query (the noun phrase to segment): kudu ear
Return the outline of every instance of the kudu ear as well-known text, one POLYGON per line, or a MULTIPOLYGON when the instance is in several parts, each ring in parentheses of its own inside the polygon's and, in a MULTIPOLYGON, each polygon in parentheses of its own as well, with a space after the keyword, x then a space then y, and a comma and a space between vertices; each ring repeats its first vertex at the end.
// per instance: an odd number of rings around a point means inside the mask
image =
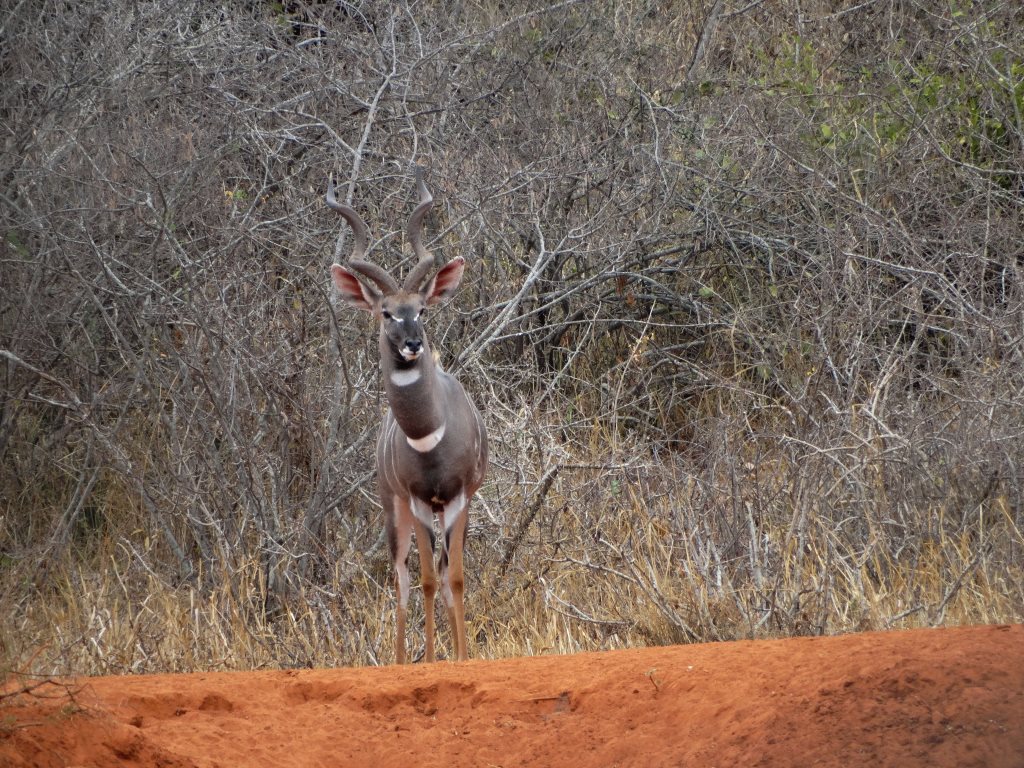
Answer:
POLYGON ((363 310, 373 312, 376 304, 382 296, 374 290, 365 285, 354 275, 343 267, 334 263, 331 268, 331 274, 333 282, 343 300, 353 306, 363 310))
POLYGON ((456 291, 462 278, 465 267, 465 259, 460 256, 452 260, 441 269, 421 291, 427 305, 433 305, 450 298, 456 291))

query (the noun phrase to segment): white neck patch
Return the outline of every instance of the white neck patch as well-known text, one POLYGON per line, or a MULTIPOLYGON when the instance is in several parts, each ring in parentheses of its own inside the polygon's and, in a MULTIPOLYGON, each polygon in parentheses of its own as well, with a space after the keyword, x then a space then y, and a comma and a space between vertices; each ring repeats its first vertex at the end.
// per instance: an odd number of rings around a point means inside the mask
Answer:
POLYGON ((402 387, 408 386, 418 381, 421 377, 421 373, 419 367, 416 367, 405 370, 399 370, 393 371, 390 375, 390 380, 395 386, 402 387))
POLYGON ((445 432, 446 425, 443 422, 440 427, 422 438, 416 439, 408 437, 406 439, 409 445, 415 450, 420 453, 426 453, 434 449, 441 441, 445 432))

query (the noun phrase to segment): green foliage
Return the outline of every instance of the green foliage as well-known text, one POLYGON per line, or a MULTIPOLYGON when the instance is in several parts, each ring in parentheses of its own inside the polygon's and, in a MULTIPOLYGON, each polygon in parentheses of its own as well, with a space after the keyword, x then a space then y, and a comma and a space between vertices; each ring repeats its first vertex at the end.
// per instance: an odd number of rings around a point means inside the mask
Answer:
MULTIPOLYGON (((1015 175, 1002 172, 1013 167, 1022 129, 1021 118, 1024 113, 1024 62, 1006 46, 987 51, 982 62, 972 62, 966 57, 950 62, 948 51, 934 45, 934 50, 909 58, 905 46, 896 46, 889 56, 882 55, 854 70, 832 50, 794 34, 786 34, 755 55, 760 68, 755 79, 769 96, 779 96, 818 128, 805 136, 807 153, 823 148, 845 163, 864 168, 879 169, 900 161, 901 151, 911 142, 930 141, 950 158, 995 173, 994 180, 1004 188, 1011 188, 1015 175)), ((992 18, 971 26, 971 34, 993 41, 1011 36, 1016 19, 992 18)), ((952 17, 966 23, 965 16, 976 11, 957 9, 952 17)))

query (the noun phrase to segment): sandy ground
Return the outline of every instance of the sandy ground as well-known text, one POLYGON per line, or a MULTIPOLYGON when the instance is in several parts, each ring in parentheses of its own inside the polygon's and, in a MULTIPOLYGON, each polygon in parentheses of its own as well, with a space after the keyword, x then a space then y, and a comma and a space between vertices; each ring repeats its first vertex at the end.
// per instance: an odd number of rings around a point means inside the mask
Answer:
POLYGON ((1012 625, 669 647, 587 654, 376 668, 84 678, 73 682, 71 697, 48 685, 27 695, 5 697, 0 704, 0 765, 7 766, 589 766, 1024 766, 1024 627, 1012 625))

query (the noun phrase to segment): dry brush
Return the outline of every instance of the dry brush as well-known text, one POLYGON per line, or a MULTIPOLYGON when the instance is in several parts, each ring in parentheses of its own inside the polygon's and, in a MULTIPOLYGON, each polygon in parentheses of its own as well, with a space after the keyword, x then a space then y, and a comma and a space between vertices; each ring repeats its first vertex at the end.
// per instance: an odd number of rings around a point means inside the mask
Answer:
MULTIPOLYGON (((329 174, 368 221, 400 222, 412 206, 409 163, 427 165, 437 203, 426 229, 439 259, 462 253, 469 263, 460 298, 432 320, 432 341, 486 411, 494 458, 471 523, 467 563, 471 655, 488 656, 940 624, 1021 620, 1024 424, 1022 213, 1024 209, 1024 16, 1013 4, 985 3, 746 3, 568 2, 519 4, 209 3, 156 1, 107 4, 22 3, 3 12, 0 287, 0 604, 5 665, 35 672, 114 672, 389 662, 392 585, 372 483, 372 443, 383 405, 372 332, 366 320, 335 309, 326 272, 348 237, 322 202, 329 174)), ((377 232, 376 253, 389 269, 409 268, 399 225, 377 232)))

